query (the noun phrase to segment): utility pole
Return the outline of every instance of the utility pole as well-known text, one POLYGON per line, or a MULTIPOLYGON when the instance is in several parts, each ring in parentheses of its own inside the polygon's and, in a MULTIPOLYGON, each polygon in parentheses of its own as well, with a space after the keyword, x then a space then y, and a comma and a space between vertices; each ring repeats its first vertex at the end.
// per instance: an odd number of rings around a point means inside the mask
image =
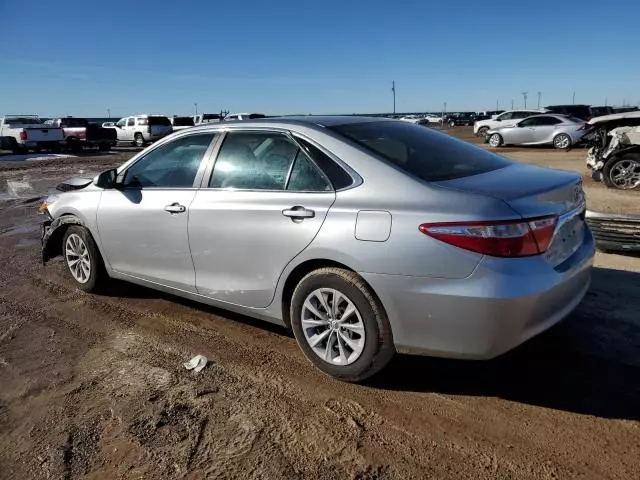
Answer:
POLYGON ((392 83, 392 87, 393 101, 393 113, 395 116, 396 110, 396 95, 395 82, 393 79, 392 83))
POLYGON ((537 106, 538 110, 540 108, 542 92, 538 91, 537 94, 537 106))
POLYGON ((499 110, 499 100, 496 100, 496 111, 499 110))
POLYGON ((196 103, 194 103, 195 111, 195 115, 198 115, 198 104, 196 103))
POLYGON ((527 106, 528 91, 523 91, 522 93, 521 91, 524 101, 524 107, 526 110, 527 106))
POLYGON ((111 116, 111 113, 109 108, 107 108, 108 117, 110 120, 111 116))
POLYGON ((514 101, 512 98, 511 103, 511 110, 515 109, 514 108, 514 101))
POLYGON ((608 106, 608 97, 605 97, 604 104, 604 106, 608 106))
POLYGON ((575 91, 573 91, 572 98, 572 104, 575 104, 575 91))

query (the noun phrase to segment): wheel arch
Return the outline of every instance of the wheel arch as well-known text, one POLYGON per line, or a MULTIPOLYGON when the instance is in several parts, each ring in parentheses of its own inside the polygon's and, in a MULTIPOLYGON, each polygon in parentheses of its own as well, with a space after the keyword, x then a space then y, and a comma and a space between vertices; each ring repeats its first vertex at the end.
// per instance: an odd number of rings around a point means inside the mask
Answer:
POLYGON ((347 265, 333 260, 318 258, 316 259, 310 259, 303 262, 296 266, 288 275, 283 286, 280 298, 282 314, 282 319, 287 329, 291 329, 290 307, 290 303, 295 289, 298 284, 306 275, 315 270, 330 267, 339 268, 356 273, 369 289, 371 293, 378 302, 383 310, 387 313, 385 307, 377 293, 369 283, 363 277, 359 275, 357 271, 347 265))
POLYGON ((86 225, 79 217, 72 213, 65 213, 54 219, 48 229, 43 236, 42 241, 42 260, 44 265, 49 260, 62 254, 62 240, 66 231, 70 226, 74 225, 83 226, 91 236, 104 263, 104 256, 99 245, 90 229, 86 225))

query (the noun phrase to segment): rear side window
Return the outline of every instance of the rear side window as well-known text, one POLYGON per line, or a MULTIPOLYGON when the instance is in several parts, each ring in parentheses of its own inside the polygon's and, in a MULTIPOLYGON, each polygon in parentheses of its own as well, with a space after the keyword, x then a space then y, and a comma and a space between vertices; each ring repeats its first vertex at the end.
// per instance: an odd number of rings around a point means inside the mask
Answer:
POLYGON ((149 125, 164 126, 171 126, 171 122, 170 121, 167 117, 157 116, 153 116, 151 117, 147 117, 148 123, 149 125))
POLYGON ((323 152, 312 144, 303 139, 296 137, 296 139, 305 151, 305 153, 311 157, 329 179, 334 189, 338 190, 346 188, 352 185, 354 182, 353 178, 341 167, 323 152))
POLYGON ((511 163, 492 153, 451 137, 420 126, 413 125, 406 122, 383 121, 348 124, 329 127, 333 130, 380 156, 408 174, 424 181, 442 181, 480 174, 506 167, 511 163))

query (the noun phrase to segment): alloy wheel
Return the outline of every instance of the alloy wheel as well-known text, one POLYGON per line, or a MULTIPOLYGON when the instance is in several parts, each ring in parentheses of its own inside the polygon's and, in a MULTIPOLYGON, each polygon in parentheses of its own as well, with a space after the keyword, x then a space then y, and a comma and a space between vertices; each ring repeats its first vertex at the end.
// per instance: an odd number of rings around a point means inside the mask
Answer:
POLYGON ((91 261, 87 247, 83 239, 77 234, 74 233, 69 235, 65 244, 65 260, 72 275, 77 282, 84 284, 89 280, 91 273, 91 261))
POLYGON ((640 162, 632 159, 623 159, 616 162, 611 169, 610 176, 611 181, 618 189, 633 189, 640 186, 640 162))
POLYGON ((554 146, 559 149, 565 149, 569 147, 571 143, 569 136, 565 135, 559 135, 555 138, 554 142, 554 146))
POLYGON ((315 290, 308 295, 304 302, 301 313, 301 324, 305 339, 316 355, 328 363, 338 365, 349 365, 356 361, 361 355, 365 346, 365 327, 359 311, 353 302, 344 294, 338 290, 330 288, 321 288, 315 290))
POLYGON ((499 147, 501 143, 501 139, 499 134, 492 134, 489 140, 489 144, 493 147, 499 147))

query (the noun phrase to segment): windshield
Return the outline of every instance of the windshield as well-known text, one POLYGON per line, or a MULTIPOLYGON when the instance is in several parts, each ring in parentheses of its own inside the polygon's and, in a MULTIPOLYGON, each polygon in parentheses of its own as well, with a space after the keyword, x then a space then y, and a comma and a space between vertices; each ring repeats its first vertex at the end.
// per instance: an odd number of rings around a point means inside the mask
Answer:
POLYGON ((479 174, 506 167, 510 164, 507 160, 470 144, 454 139, 447 135, 435 132, 427 128, 403 122, 387 121, 347 124, 329 127, 333 130, 375 153, 410 175, 428 182, 449 180, 479 174))

